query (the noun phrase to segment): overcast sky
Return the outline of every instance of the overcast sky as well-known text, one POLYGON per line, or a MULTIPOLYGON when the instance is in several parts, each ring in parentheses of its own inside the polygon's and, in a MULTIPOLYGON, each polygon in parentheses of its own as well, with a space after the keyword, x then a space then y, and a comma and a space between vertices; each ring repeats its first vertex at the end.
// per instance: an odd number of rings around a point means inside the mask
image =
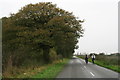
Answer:
POLYGON ((118 1, 120 0, 0 0, 0 18, 5 16, 9 16, 10 13, 14 13, 18 12, 19 9, 24 6, 30 3, 34 3, 43 2, 53 2, 53 4, 57 4, 57 8, 58 7, 70 12, 74 12, 72 13, 77 17, 82 20, 85 19, 85 21, 82 26, 85 30, 84 35, 84 37, 80 38, 79 41, 78 46, 79 44, 79 49, 75 50, 76 53, 87 53, 94 52, 98 53, 102 52, 109 53, 118 52, 118 1))

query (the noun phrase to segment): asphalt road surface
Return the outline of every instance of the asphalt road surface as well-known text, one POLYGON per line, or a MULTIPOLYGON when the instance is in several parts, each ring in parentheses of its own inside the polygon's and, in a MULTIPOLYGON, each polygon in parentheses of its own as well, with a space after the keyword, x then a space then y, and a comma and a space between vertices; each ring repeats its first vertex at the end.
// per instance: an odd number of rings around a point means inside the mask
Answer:
POLYGON ((58 75, 57 78, 118 78, 118 73, 113 71, 99 66, 95 64, 90 63, 90 61, 87 65, 84 60, 79 58, 75 58, 77 59, 71 59, 70 61, 65 67, 58 75))

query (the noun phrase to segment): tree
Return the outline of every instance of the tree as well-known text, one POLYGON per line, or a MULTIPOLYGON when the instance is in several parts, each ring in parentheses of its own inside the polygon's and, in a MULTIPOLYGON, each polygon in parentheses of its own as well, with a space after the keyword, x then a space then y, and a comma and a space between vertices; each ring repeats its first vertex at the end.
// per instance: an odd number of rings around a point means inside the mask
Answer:
MULTIPOLYGON (((50 50, 53 48, 54 51, 51 51, 58 54, 56 55, 62 55, 63 57, 67 57, 72 56, 73 53, 75 48, 78 41, 77 39, 80 37, 82 37, 83 31, 81 24, 84 21, 79 20, 71 13, 62 9, 56 7, 56 5, 55 5, 50 2, 41 2, 43 3, 31 4, 27 5, 19 10, 19 12, 15 14, 12 14, 10 17, 6 18, 3 19, 4 23, 3 25, 4 25, 3 35, 5 35, 3 39, 4 39, 4 43, 5 49, 2 51, 9 49, 9 50, 14 52, 14 56, 13 60, 15 64, 15 65, 18 63, 14 61, 16 58, 17 59, 19 59, 15 61, 19 61, 19 62, 24 59, 28 58, 28 56, 33 59, 32 55, 33 56, 36 57, 40 57, 42 54, 44 60, 47 64, 50 60, 50 50), (25 50, 25 52, 19 53, 19 54, 13 51, 16 50, 16 51, 19 50, 22 48, 24 52, 24 48, 25 50), (27 51, 34 51, 37 53, 27 53, 27 51), (22 57, 20 60, 19 56, 22 55, 22 57), (11 32, 9 35, 8 33, 11 31, 11 32), (7 40, 7 44, 6 42, 7 40), (11 46, 12 44, 12 48, 11 46), (38 55, 40 56, 37 56, 38 55)), ((6 55, 5 52, 4 55, 6 55)), ((8 54, 11 55, 13 54, 8 54)))
POLYGON ((55 47, 57 48, 58 54, 63 51, 62 55, 63 54, 67 53, 70 49, 72 54, 74 49, 77 42, 77 38, 78 38, 83 34, 83 30, 80 23, 84 22, 80 20, 77 20, 75 16, 71 13, 62 9, 55 7, 57 6, 52 4, 49 2, 45 2, 47 3, 30 4, 22 8, 18 13, 14 15, 14 23, 18 26, 23 26, 28 27, 30 32, 28 34, 31 32, 31 34, 35 34, 32 37, 34 43, 40 45, 38 46, 42 47, 45 52, 45 54, 47 58, 50 48, 55 47))
POLYGON ((105 55, 105 53, 99 53, 99 55, 105 55))

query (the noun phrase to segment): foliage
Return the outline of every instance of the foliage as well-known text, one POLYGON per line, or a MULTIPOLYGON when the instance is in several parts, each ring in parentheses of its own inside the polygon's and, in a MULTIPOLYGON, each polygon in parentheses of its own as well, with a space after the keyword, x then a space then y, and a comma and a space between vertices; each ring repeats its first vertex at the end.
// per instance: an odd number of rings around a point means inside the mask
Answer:
POLYGON ((37 61, 35 62, 39 62, 43 61, 43 63, 48 63, 59 58, 56 56, 60 55, 63 57, 68 57, 72 56, 73 53, 75 48, 79 48, 76 45, 78 41, 77 39, 81 37, 82 37, 83 31, 81 24, 84 21, 79 20, 71 13, 62 9, 55 7, 57 6, 49 2, 41 2, 43 3, 31 4, 27 5, 19 10, 16 14, 11 14, 11 16, 9 17, 4 17, 2 18, 3 24, 3 71, 10 71, 6 69, 12 69, 12 66, 16 66, 18 67, 23 66, 30 63, 30 60, 37 61), (11 66, 11 67, 8 68, 7 66, 11 66))
POLYGON ((105 55, 105 53, 99 53, 99 55, 105 55))

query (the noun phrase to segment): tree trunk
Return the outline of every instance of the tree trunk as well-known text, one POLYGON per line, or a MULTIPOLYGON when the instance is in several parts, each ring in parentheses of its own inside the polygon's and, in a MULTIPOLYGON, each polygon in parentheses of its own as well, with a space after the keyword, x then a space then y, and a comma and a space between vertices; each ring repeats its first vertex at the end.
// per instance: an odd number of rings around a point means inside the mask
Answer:
POLYGON ((43 48, 43 56, 45 63, 49 63, 50 61, 49 53, 50 49, 48 48, 43 48))

